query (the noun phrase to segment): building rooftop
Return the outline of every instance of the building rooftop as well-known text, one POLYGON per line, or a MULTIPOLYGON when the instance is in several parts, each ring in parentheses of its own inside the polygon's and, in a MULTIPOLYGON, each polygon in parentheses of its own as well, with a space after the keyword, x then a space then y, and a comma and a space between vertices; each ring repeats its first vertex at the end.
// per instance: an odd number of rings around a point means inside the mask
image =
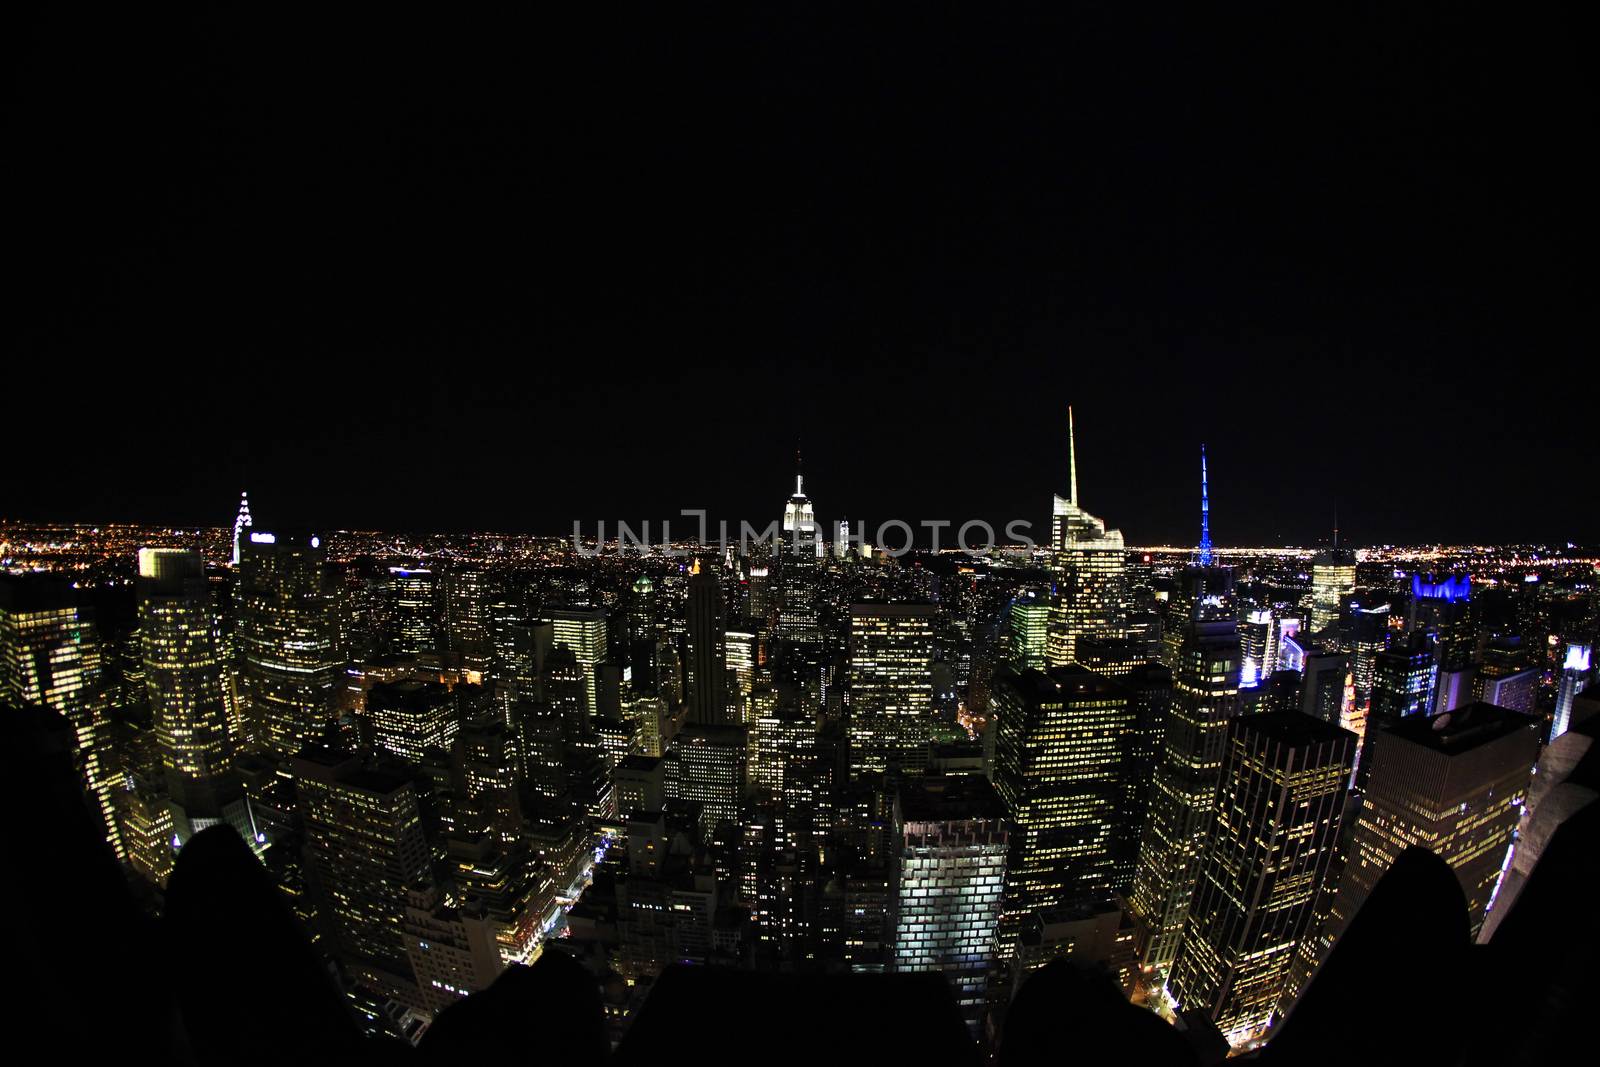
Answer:
POLYGON ((1435 716, 1413 715, 1379 727, 1387 733, 1446 754, 1466 752, 1522 730, 1538 728, 1538 720, 1530 716, 1491 704, 1475 702, 1435 716))
POLYGON ((925 822, 970 819, 998 819, 1004 816, 1004 806, 995 790, 985 778, 971 776, 932 777, 902 784, 899 794, 899 802, 902 819, 907 822, 925 822))
POLYGON ((1257 713, 1236 719, 1238 729, 1247 729, 1254 733, 1291 745, 1313 744, 1347 738, 1353 742, 1357 735, 1321 719, 1295 710, 1257 713))

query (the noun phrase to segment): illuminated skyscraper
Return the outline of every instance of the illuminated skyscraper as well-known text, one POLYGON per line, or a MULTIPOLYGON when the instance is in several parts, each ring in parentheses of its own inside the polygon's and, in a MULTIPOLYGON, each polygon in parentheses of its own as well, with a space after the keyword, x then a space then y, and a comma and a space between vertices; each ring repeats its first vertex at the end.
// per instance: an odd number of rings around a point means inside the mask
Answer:
POLYGON ((280 758, 288 758, 306 744, 320 739, 334 715, 334 699, 344 664, 336 648, 335 586, 319 536, 252 531, 241 547, 238 632, 243 663, 242 681, 247 712, 244 717, 255 746, 280 758))
POLYGON ((1302 665, 1303 678, 1301 712, 1334 726, 1341 726, 1345 720, 1345 696, 1348 671, 1346 654, 1314 644, 1305 651, 1302 665))
POLYGON ((455 698, 443 685, 410 680, 376 684, 366 694, 366 716, 371 725, 373 745, 411 763, 421 762, 424 752, 431 750, 449 751, 454 744, 460 722, 455 698))
POLYGON ((213 627, 210 597, 200 554, 184 550, 144 548, 139 551, 136 589, 141 643, 141 659, 168 795, 173 806, 175 833, 184 843, 197 831, 220 821, 230 822, 246 841, 254 839, 241 783, 233 768, 236 740, 231 734, 225 699, 225 673, 213 627))
POLYGON ((1351 636, 1352 652, 1352 673, 1355 704, 1364 710, 1369 708, 1376 675, 1376 657, 1386 646, 1391 605, 1385 600, 1378 603, 1370 603, 1365 600, 1352 606, 1353 631, 1351 636))
POLYGON ((1413 574, 1411 580, 1411 595, 1407 608, 1406 629, 1408 633, 1422 632, 1431 635, 1435 649, 1435 660, 1443 671, 1459 671, 1470 667, 1475 650, 1477 636, 1470 615, 1470 577, 1463 575, 1448 575, 1440 578, 1433 575, 1413 574))
POLYGON ((1202 567, 1209 567, 1213 565, 1213 551, 1209 526, 1209 503, 1207 469, 1205 447, 1202 443, 1201 448, 1201 531, 1197 554, 1197 564, 1202 567))
POLYGON ((1275 662, 1269 663, 1267 650, 1273 621, 1270 610, 1259 609, 1250 611, 1238 626, 1241 645, 1241 687, 1248 688, 1256 685, 1269 676, 1275 668, 1275 662))
POLYGON ((812 504, 803 491, 803 474, 801 470, 800 456, 797 450, 796 459, 795 492, 785 504, 782 526, 787 556, 803 555, 821 559, 825 550, 821 527, 816 521, 812 504))
POLYGON ((1535 714, 1540 672, 1530 664, 1521 635, 1496 635, 1485 650, 1482 663, 1474 680, 1475 697, 1483 702, 1530 714, 1535 714))
POLYGON ((1334 547, 1318 555, 1312 565, 1312 608, 1310 620, 1310 632, 1314 635, 1338 625, 1343 597, 1354 592, 1356 576, 1356 556, 1351 551, 1334 547))
POLYGON ((1591 667, 1591 648, 1588 644, 1568 643, 1565 650, 1562 669, 1558 677, 1558 693, 1549 738, 1551 742, 1566 732, 1571 722, 1572 706, 1577 695, 1587 687, 1593 678, 1591 667))
POLYGON ((52 576, 32 575, 21 577, 0 575, 0 698, 14 705, 30 704, 51 709, 65 719, 72 732, 75 763, 105 822, 107 840, 121 859, 125 854, 118 829, 114 796, 123 779, 109 750, 101 644, 96 626, 67 583, 52 576))
POLYGON ((248 502, 247 492, 242 491, 240 503, 233 530, 232 555, 232 562, 235 567, 239 566, 241 555, 241 545, 253 525, 248 502))
POLYGON ((432 853, 425 835, 418 799, 411 781, 389 772, 368 768, 350 754, 312 746, 291 760, 308 858, 314 869, 320 913, 328 917, 335 953, 347 969, 382 984, 393 995, 410 983, 412 976, 402 932, 410 890, 430 886, 432 853))
POLYGON ((689 647, 688 720, 701 725, 731 725, 727 688, 727 650, 725 632, 725 604, 721 581, 713 565, 697 562, 691 571, 688 586, 687 618, 689 647))
POLYGON ((1049 661, 1053 667, 1076 662, 1076 637, 1087 634, 1121 636, 1125 603, 1125 547, 1121 530, 1107 529, 1105 521, 1084 511, 1078 504, 1074 427, 1072 413, 1069 406, 1069 454, 1070 484, 1069 497, 1054 496, 1052 511, 1053 566, 1058 579, 1052 604, 1049 661))
POLYGON ((893 932, 892 970, 899 972, 944 972, 970 1029, 977 1035, 985 1007, 988 976, 994 962, 1008 846, 1005 812, 992 787, 980 777, 963 776, 954 778, 925 778, 903 785, 896 797, 894 821, 899 830, 899 878, 890 921, 893 932))
POLYGON ((480 680, 490 672, 493 651, 492 638, 491 595, 487 574, 479 568, 458 566, 447 571, 444 577, 445 634, 448 651, 471 680, 475 677, 480 680))
POLYGON ((1417 714, 1427 714, 1432 706, 1436 664, 1433 647, 1424 634, 1414 634, 1396 641, 1395 645, 1374 656, 1374 676, 1370 715, 1371 721, 1391 721, 1417 714))
POLYGON ((1165 970, 1176 956, 1198 876, 1203 847, 1211 828, 1213 808, 1220 777, 1229 720, 1238 714, 1240 655, 1236 626, 1232 621, 1194 622, 1181 644, 1161 755, 1151 786, 1149 812, 1141 844, 1130 909, 1143 928, 1142 964, 1165 970))
POLYGON ((1027 915, 1045 909, 1101 899, 1126 889, 1132 877, 1135 847, 1126 834, 1133 815, 1125 807, 1129 792, 1128 778, 1134 771, 1138 712, 1131 692, 1111 679, 1074 665, 1042 671, 1002 669, 993 681, 992 704, 996 732, 992 780, 1012 825, 1001 931, 1001 954, 1011 955, 1027 915))
POLYGON ((1213 823, 1201 855, 1201 871, 1168 987, 1181 1009, 1202 1011, 1235 1047, 1262 1036, 1275 1018, 1298 946, 1313 928, 1317 900, 1334 867, 1357 737, 1318 718, 1294 712, 1256 714, 1234 720, 1229 727, 1213 823))
POLYGON ((1324 939, 1316 948, 1319 959, 1345 928, 1381 878, 1405 848, 1414 844, 1432 851, 1454 869, 1467 900, 1469 922, 1474 935, 1482 923, 1518 823, 1538 751, 1542 724, 1535 718, 1479 702, 1436 716, 1417 715, 1375 726, 1369 732, 1371 766, 1364 798, 1324 939))
POLYGON ((1011 663, 1018 671, 1030 669, 1041 670, 1048 666, 1051 607, 1046 602, 1027 597, 1014 600, 1010 607, 1007 620, 1011 663))
POLYGON ((666 786, 668 799, 692 801, 700 805, 700 828, 708 841, 720 823, 726 822, 737 825, 748 778, 748 732, 746 727, 730 725, 689 725, 679 732, 669 747, 666 786))
POLYGON ((440 619, 437 575, 429 569, 398 567, 390 567, 389 571, 388 648, 393 653, 410 656, 437 653, 440 645, 440 619))
POLYGON ((929 603, 863 604, 851 606, 849 640, 849 721, 850 766, 852 775, 886 770, 894 762, 910 772, 925 766, 928 745, 932 737, 932 671, 935 610, 929 603))
POLYGON ((553 641, 555 645, 564 645, 571 650, 582 673, 585 711, 591 717, 597 713, 598 701, 596 671, 599 663, 609 658, 608 628, 605 609, 597 608, 558 610, 547 613, 546 617, 553 627, 553 641))

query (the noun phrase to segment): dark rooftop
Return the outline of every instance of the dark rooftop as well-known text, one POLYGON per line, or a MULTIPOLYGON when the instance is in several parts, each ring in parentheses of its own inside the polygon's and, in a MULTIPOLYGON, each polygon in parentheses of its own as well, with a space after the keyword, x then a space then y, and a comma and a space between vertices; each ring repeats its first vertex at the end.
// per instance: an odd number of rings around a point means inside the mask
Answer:
POLYGON ((1539 720, 1525 714, 1482 702, 1475 702, 1436 716, 1413 715, 1379 727, 1386 732, 1437 751, 1453 754, 1471 750, 1522 730, 1538 728, 1539 720))

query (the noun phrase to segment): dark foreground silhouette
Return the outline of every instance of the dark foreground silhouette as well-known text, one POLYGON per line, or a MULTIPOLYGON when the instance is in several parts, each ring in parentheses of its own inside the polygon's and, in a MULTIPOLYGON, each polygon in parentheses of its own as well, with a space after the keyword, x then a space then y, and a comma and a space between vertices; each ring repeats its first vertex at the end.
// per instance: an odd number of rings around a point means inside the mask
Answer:
MULTIPOLYGON (((83 804, 60 721, 25 709, 11 716, 22 727, 24 755, 6 784, 10 809, 29 831, 12 839, 13 924, 21 936, 14 972, 23 992, 12 1046, 66 1062, 167 1062, 202 1065, 408 1062, 585 1064, 613 1055, 622 1063, 710 1061, 751 1054, 789 1062, 898 1064, 981 1062, 946 984, 936 975, 775 976, 706 968, 671 968, 660 977, 614 1053, 610 1053, 600 989, 592 972, 561 951, 547 951, 532 968, 511 968, 488 989, 441 1012, 418 1046, 367 1035, 266 872, 232 831, 218 826, 195 837, 178 856, 161 920, 149 920, 83 804)), ((1583 969, 1595 956, 1600 804, 1591 804, 1561 825, 1490 945, 1470 945, 1462 891, 1447 866, 1428 851, 1409 849, 1378 885, 1291 1015, 1257 1058, 1272 1065, 1364 1061, 1474 1065, 1554 1062, 1559 1050, 1587 1047, 1592 1033, 1583 1016, 1583 969)), ((1061 961, 1025 982, 1005 1017, 995 1056, 1000 1064, 1193 1064, 1216 1059, 1159 1018, 1123 1000, 1114 985, 1061 961)), ((1589 753, 1570 780, 1600 781, 1600 755, 1589 753)))

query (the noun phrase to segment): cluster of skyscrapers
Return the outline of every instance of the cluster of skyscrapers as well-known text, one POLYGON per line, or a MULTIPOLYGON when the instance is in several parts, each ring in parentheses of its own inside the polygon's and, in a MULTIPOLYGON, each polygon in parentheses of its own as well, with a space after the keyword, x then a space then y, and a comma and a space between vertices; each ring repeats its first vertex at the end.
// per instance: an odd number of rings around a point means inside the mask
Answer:
POLYGON ((86 798, 152 909, 189 838, 222 823, 252 845, 372 1028, 413 1039, 441 1009, 557 944, 591 967, 619 1032, 665 967, 685 962, 781 971, 943 972, 976 1038, 991 1035, 1025 976, 1057 958, 1103 969, 1137 1003, 1240 1047, 1264 1040, 1287 1014, 1381 875, 1408 844, 1431 848, 1458 873, 1475 929, 1484 925, 1511 854, 1540 746, 1585 723, 1595 707, 1590 654, 1600 623, 1594 570, 1405 568, 1334 544, 1315 555, 1215 549, 1203 453, 1199 548, 1184 554, 1139 551, 1079 504, 1076 446, 1069 443, 1068 495, 1054 497, 1048 549, 888 557, 839 533, 830 552, 797 473, 778 553, 509 558, 475 544, 406 558, 359 536, 261 529, 243 502, 226 552, 144 547, 123 579, 84 585, 50 573, 0 576, 0 700, 54 708, 69 724, 86 798))

